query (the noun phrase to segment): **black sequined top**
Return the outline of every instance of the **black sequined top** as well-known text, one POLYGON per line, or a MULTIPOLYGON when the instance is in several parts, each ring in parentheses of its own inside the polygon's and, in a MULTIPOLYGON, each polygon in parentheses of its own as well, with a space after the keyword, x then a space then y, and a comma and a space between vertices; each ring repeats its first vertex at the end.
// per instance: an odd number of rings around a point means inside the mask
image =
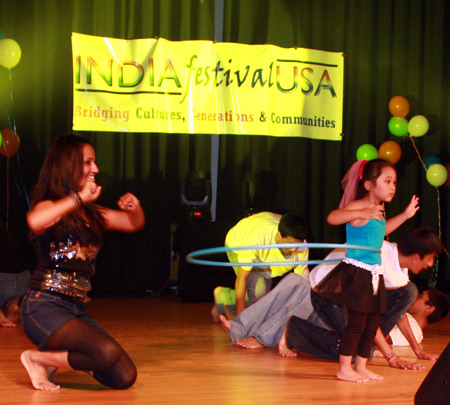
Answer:
POLYGON ((43 234, 35 236, 35 248, 37 265, 32 275, 29 285, 30 287, 39 289, 44 278, 44 274, 51 270, 55 270, 59 272, 68 272, 83 276, 92 277, 95 273, 95 269, 96 257, 102 244, 103 238, 88 229, 85 240, 78 240, 67 230, 51 228, 43 234))

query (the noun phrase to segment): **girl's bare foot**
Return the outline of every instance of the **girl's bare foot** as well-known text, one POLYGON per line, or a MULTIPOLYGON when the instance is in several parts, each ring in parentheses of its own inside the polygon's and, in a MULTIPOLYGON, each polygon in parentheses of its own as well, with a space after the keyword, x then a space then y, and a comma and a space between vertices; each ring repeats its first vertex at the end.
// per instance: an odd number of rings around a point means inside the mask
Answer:
POLYGON ((372 380, 383 380, 383 378, 382 376, 372 372, 366 368, 360 368, 356 367, 355 370, 357 373, 372 380))
POLYGON ((337 374, 337 378, 344 381, 357 382, 365 382, 369 381, 369 378, 362 375, 358 373, 350 367, 351 368, 341 368, 339 369, 337 374))
POLYGON ((219 314, 219 320, 222 327, 228 335, 230 335, 231 329, 231 325, 230 321, 224 316, 225 315, 219 314))
POLYGON ((236 339, 236 343, 237 345, 247 349, 256 349, 263 348, 267 347, 260 342, 254 337, 247 337, 249 338, 240 339, 236 339))
POLYGON ((49 381, 49 371, 46 366, 44 366, 32 360, 33 354, 38 352, 35 350, 27 350, 21 354, 20 359, 23 365, 26 369, 29 375, 32 384, 35 389, 45 391, 50 391, 59 390, 60 386, 56 385, 49 381))
POLYGON ((283 357, 296 357, 297 355, 298 354, 287 347, 286 338, 286 329, 285 329, 279 342, 278 346, 279 354, 283 357))

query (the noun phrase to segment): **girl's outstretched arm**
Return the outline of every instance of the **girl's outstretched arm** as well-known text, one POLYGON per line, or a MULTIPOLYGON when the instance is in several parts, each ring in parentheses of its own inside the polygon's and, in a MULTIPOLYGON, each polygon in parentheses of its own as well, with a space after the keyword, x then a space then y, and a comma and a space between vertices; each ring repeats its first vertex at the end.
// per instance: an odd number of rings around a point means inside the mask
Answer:
POLYGON ((393 217, 386 221, 386 236, 392 232, 405 222, 408 219, 412 218, 416 213, 419 209, 419 199, 417 196, 413 195, 412 199, 406 208, 403 212, 393 217))

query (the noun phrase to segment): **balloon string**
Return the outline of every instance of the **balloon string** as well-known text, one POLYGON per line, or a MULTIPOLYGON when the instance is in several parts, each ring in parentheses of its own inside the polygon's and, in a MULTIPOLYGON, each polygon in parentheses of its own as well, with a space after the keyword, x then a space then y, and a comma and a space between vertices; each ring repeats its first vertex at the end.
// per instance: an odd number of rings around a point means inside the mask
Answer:
POLYGON ((7 162, 6 181, 6 230, 8 230, 9 218, 9 174, 10 164, 10 160, 7 156, 7 162))
MULTIPOLYGON (((441 213, 440 196, 440 192, 438 187, 436 187, 438 204, 438 232, 439 237, 441 240, 442 241, 441 236, 441 213)), ((445 247, 443 243, 442 243, 443 249, 443 250, 450 259, 450 255, 449 253, 445 247)))
POLYGON ((12 116, 13 120, 13 131, 16 132, 16 123, 14 111, 14 102, 12 86, 12 74, 11 69, 8 69, 9 74, 10 88, 11 107, 12 116))
MULTIPOLYGON (((437 256, 436 258, 429 282, 430 287, 434 288, 436 286, 438 278, 439 268, 438 270, 439 264, 439 262, 437 256)), ((440 240, 441 238, 441 225, 440 204, 440 195, 438 187, 435 187, 437 193, 438 221, 438 236, 440 240)), ((443 247, 443 242, 442 245, 443 247)))
MULTIPOLYGON (((19 175, 22 188, 24 193, 28 208, 30 209, 30 204, 28 194, 22 178, 20 174, 20 168, 21 166, 19 150, 19 143, 15 135, 17 131, 14 110, 14 101, 12 79, 12 73, 11 69, 8 69, 9 75, 10 88, 11 110, 11 116, 10 116, 5 100, 5 105, 7 113, 8 119, 9 127, 13 129, 14 132, 13 141, 15 144, 16 156, 18 164, 19 170, 19 175), (12 122, 10 121, 12 116, 12 122)), ((21 193, 20 186, 16 183, 17 188, 18 186, 19 193, 21 193)), ((6 145, 5 147, 5 153, 6 151, 6 145)), ((9 199, 7 203, 9 203, 9 199)))
MULTIPOLYGON (((5 94, 3 99, 7 116, 8 124, 9 128, 12 128, 15 124, 11 122, 11 115, 8 106, 6 95, 5 94)), ((10 91, 10 95, 11 99, 12 97, 11 79, 12 80, 10 69, 9 68, 10 91)))
POLYGON ((418 157, 425 170, 426 171, 427 171, 427 167, 425 163, 422 159, 417 147, 412 136, 411 135, 407 135, 411 141, 418 157))
MULTIPOLYGON (((441 216, 440 195, 439 188, 435 187, 437 194, 438 219, 438 236, 442 243, 443 250, 450 259, 450 255, 445 246, 442 240, 441 233, 441 216)), ((438 275, 438 268, 439 262, 438 258, 436 258, 432 272, 429 282, 430 286, 434 287, 437 281, 438 275)), ((410 139, 418 157, 426 173, 428 169, 420 154, 412 136, 409 134, 406 136, 410 139)))
MULTIPOLYGON (((9 128, 11 128, 11 120, 8 107, 7 100, 5 95, 3 95, 3 100, 7 117, 8 123, 9 128)), ((3 148, 5 152, 5 157, 7 154, 6 146, 4 142, 2 142, 1 147, 3 147, 3 148)))

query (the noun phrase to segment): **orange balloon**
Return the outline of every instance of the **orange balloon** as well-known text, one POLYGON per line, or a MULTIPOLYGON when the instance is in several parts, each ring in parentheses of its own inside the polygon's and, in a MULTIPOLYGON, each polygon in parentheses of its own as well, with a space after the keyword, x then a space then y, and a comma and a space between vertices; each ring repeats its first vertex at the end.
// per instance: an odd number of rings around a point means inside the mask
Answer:
POLYGON ((390 100, 389 105, 389 110, 393 116, 401 118, 405 118, 408 114, 410 109, 410 106, 408 101, 405 97, 401 96, 395 96, 390 100))
POLYGON ((383 159, 392 164, 393 164, 397 163, 400 159, 402 153, 399 144, 393 141, 387 141, 382 144, 381 144, 379 148, 378 155, 380 159, 383 159))
POLYGON ((9 158, 15 154, 19 148, 20 144, 20 139, 18 134, 14 131, 8 128, 6 129, 2 129, 0 132, 2 136, 3 140, 2 144, 0 146, 0 153, 9 158))

